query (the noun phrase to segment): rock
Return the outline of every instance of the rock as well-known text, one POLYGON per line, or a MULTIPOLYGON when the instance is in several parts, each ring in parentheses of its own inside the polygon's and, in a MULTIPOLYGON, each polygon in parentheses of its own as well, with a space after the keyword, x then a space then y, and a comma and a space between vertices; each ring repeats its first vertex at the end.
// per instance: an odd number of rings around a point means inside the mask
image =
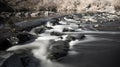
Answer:
POLYGON ((19 39, 19 42, 17 43, 22 44, 32 40, 35 41, 33 40, 37 37, 28 33, 18 33, 16 37, 19 39))
POLYGON ((67 38, 67 40, 73 41, 76 40, 81 40, 85 38, 85 37, 84 33, 83 35, 78 35, 80 34, 76 35, 69 35, 67 38))
POLYGON ((10 47, 12 46, 12 45, 8 39, 6 38, 10 38, 8 37, 12 34, 10 30, 11 29, 0 29, 0 50, 5 50, 10 47))
POLYGON ((77 34, 79 35, 66 35, 60 36, 61 40, 69 42, 73 41, 78 40, 78 41, 84 39, 85 37, 84 33, 83 35, 81 34, 82 35, 77 34))
POLYGON ((51 18, 50 22, 54 24, 52 25, 58 25, 60 20, 58 19, 60 18, 51 18))
POLYGON ((19 43, 19 40, 16 36, 12 35, 8 37, 7 40, 13 45, 15 45, 19 43))
POLYGON ((5 50, 10 47, 14 45, 21 44, 22 44, 33 39, 33 41, 36 37, 32 35, 27 33, 25 33, 21 32, 23 33, 19 32, 17 33, 16 31, 16 33, 11 31, 10 29, 1 29, 0 32, 0 50, 5 50))
POLYGON ((38 34, 44 33, 45 31, 45 29, 43 28, 38 28, 40 29, 35 29, 35 33, 38 34))
POLYGON ((13 52, 1 51, 0 52, 0 67, 1 67, 8 58, 14 54, 13 52))
POLYGON ((34 12, 29 15, 32 17, 38 17, 40 13, 39 10, 38 12, 34 12))
POLYGON ((15 66, 19 67, 24 67, 24 65, 23 65, 21 60, 20 55, 15 54, 13 55, 8 58, 7 59, 3 64, 2 67, 17 67, 15 66), (15 65, 15 64, 16 64, 17 65, 15 65))
POLYGON ((47 22, 46 26, 49 27, 57 25, 61 24, 59 22, 59 19, 57 18, 52 18, 47 22))
POLYGON ((60 41, 55 41, 52 43, 51 43, 49 48, 48 49, 48 53, 49 53, 47 57, 48 59, 53 60, 57 60, 67 55, 69 50, 69 43, 68 42, 59 40, 60 41))
POLYGON ((63 31, 64 32, 75 32, 75 30, 73 29, 68 28, 64 28, 63 31))
POLYGON ((12 45, 5 37, 4 39, 0 39, 0 50, 6 50, 8 48, 12 46, 12 45))
MULTIPOLYGON (((39 62, 41 62, 32 56, 27 54, 13 54, 8 57, 6 59, 2 65, 0 67, 40 67, 40 66, 39 62), (15 64, 16 64, 16 65, 15 66, 15 64)), ((0 54, 1 54, 1 53, 0 52, 0 54)))
POLYGON ((54 31, 49 34, 51 35, 60 36, 64 34, 57 32, 55 32, 54 31))
POLYGON ((31 30, 30 33, 37 35, 35 34, 41 34, 46 32, 46 30, 54 29, 52 27, 42 26, 38 27, 36 27, 31 30))
POLYGON ((36 33, 34 34, 39 34, 44 33, 46 29, 45 28, 44 26, 40 26, 40 27, 33 28, 31 31, 32 34, 36 33))

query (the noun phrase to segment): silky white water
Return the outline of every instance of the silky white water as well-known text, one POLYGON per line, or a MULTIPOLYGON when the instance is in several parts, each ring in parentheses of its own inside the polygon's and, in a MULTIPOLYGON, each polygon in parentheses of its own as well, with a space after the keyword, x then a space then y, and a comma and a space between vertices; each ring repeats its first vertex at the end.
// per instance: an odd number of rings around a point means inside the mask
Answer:
POLYGON ((54 36, 45 36, 43 37, 38 37, 34 42, 23 45, 20 45, 14 46, 8 49, 7 51, 15 51, 16 53, 20 53, 21 50, 27 50, 27 49, 31 50, 32 53, 34 57, 38 59, 39 60, 40 60, 39 64, 40 62, 40 66, 38 67, 66 67, 64 65, 56 62, 53 62, 48 59, 47 58, 48 51, 47 50, 50 45, 49 44, 52 40, 58 38, 54 36))

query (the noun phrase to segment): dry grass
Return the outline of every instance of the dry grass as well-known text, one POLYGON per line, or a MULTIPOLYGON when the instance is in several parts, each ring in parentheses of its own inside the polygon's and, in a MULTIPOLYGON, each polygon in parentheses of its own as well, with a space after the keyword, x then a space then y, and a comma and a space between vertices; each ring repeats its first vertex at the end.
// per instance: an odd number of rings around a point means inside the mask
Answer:
POLYGON ((43 7, 41 8, 45 7, 43 8, 51 10, 48 8, 52 8, 52 10, 54 6, 54 10, 55 9, 55 7, 58 12, 65 11, 75 11, 79 12, 90 11, 101 11, 110 12, 108 11, 114 12, 114 9, 116 10, 120 9, 120 0, 40 0, 39 4, 37 5, 37 9, 41 9, 39 8, 43 7), (112 9, 113 11, 111 11, 112 9))
POLYGON ((10 5, 10 6, 14 7, 16 9, 21 9, 22 7, 22 10, 26 9, 30 10, 34 10, 35 8, 35 10, 50 11, 59 11, 57 12, 66 11, 73 11, 80 12, 95 11, 103 11, 110 12, 108 11, 114 12, 114 8, 115 10, 119 10, 120 8, 120 0, 4 0, 7 1, 10 5))
POLYGON ((39 0, 4 0, 7 4, 9 6, 16 10, 23 11, 30 10, 34 10, 35 5, 38 4, 39 0))
POLYGON ((112 0, 111 2, 115 9, 116 10, 120 10, 120 0, 112 0))

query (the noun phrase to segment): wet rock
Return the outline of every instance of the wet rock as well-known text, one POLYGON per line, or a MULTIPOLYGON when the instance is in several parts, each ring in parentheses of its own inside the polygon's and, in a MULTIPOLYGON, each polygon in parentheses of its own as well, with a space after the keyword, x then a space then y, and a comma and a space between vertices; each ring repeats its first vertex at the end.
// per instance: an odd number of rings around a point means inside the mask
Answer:
POLYGON ((20 61, 21 61, 23 66, 26 67, 36 67, 40 66, 39 62, 41 61, 39 60, 38 60, 32 56, 30 55, 23 55, 20 57, 20 61))
POLYGON ((59 25, 59 19, 57 18, 51 18, 46 24, 47 27, 56 26, 54 25, 59 25))
POLYGON ((51 60, 57 60, 61 58, 66 56, 68 54, 69 48, 69 43, 65 41, 60 41, 62 40, 58 41, 54 41, 54 42, 50 44, 50 46, 48 50, 49 54, 48 54, 47 58, 51 60))
MULTIPOLYGON (((32 56, 27 54, 13 54, 11 55, 10 53, 9 57, 7 57, 5 61, 3 62, 5 63, 2 63, 1 67, 40 67, 40 66, 39 62, 41 62, 32 56)), ((6 55, 7 55, 7 54, 6 53, 6 55)))
POLYGON ((5 50, 13 45, 5 38, 3 39, 1 39, 0 42, 0 50, 5 50))
POLYGON ((83 35, 70 35, 66 38, 71 41, 77 40, 81 40, 85 38, 85 37, 84 33, 83 35))
POLYGON ((0 29, 0 50, 5 50, 11 46, 12 46, 12 45, 8 39, 12 33, 10 30, 11 29, 0 29))
POLYGON ((21 61, 20 56, 21 55, 17 55, 15 54, 11 56, 3 63, 2 67, 17 67, 15 66, 20 67, 24 67, 24 66, 21 61))
POLYGON ((33 40, 37 37, 28 33, 18 33, 20 34, 16 34, 18 35, 16 36, 19 40, 18 44, 22 44, 32 40, 35 41, 33 40))
POLYGON ((77 40, 80 41, 78 40, 83 40, 85 37, 84 33, 83 35, 81 34, 82 35, 77 34, 79 35, 64 35, 60 36, 61 40, 69 42, 77 40))
POLYGON ((51 35, 60 36, 64 34, 57 32, 55 32, 54 31, 49 34, 51 35))
POLYGON ((60 20, 58 19, 60 18, 51 18, 50 22, 54 24, 52 25, 58 25, 60 20))
POLYGON ((16 29, 21 30, 25 30, 29 31, 33 28, 38 26, 45 25, 47 21, 47 19, 37 19, 39 20, 28 21, 30 22, 25 21, 17 23, 15 23, 16 29))
POLYGON ((7 40, 13 45, 14 45, 18 44, 19 40, 16 36, 12 35, 7 38, 7 40))
POLYGON ((13 52, 0 51, 0 67, 1 67, 8 58, 14 54, 13 52))
POLYGON ((75 30, 73 29, 68 28, 64 28, 63 31, 64 32, 75 32, 75 30))
POLYGON ((31 32, 36 34, 40 34, 45 32, 46 28, 45 30, 45 27, 41 26, 42 27, 37 27, 32 30, 31 32))
POLYGON ((48 27, 43 25, 43 26, 33 28, 30 32, 32 34, 38 35, 39 34, 45 33, 47 29, 48 30, 53 29, 52 27, 48 27))
POLYGON ((36 37, 28 33, 25 33, 21 32, 23 33, 17 32, 19 33, 15 32, 17 33, 11 31, 10 29, 1 29, 0 32, 0 50, 5 50, 10 47, 14 45, 21 44, 36 38, 36 37))

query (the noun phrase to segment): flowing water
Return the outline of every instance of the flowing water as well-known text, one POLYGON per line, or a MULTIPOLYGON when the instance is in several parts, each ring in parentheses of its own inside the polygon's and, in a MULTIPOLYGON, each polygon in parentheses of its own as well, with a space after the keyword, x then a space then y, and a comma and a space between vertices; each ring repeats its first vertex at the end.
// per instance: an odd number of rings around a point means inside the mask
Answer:
POLYGON ((117 35, 113 35, 119 39, 109 38, 108 36, 108 38, 103 36, 99 37, 90 35, 86 35, 86 38, 85 39, 80 41, 76 41, 73 45, 69 45, 71 46, 69 53, 66 57, 63 57, 61 61, 57 62, 58 61, 51 61, 45 57, 47 56, 46 48, 48 45, 47 46, 42 44, 37 43, 40 45, 40 48, 35 50, 33 50, 34 56, 41 60, 40 64, 41 66, 39 67, 111 67, 115 66, 115 67, 119 65, 120 57, 119 59, 120 53, 119 55, 120 48, 119 50, 120 46, 120 37, 117 37, 117 35))
POLYGON ((62 57, 60 61, 52 61, 48 59, 47 58, 48 52, 47 50, 50 45, 49 44, 53 39, 55 39, 53 40, 60 38, 57 36, 52 36, 48 35, 44 36, 39 36, 34 42, 23 45, 11 47, 11 48, 7 50, 9 51, 23 49, 32 49, 33 56, 40 60, 40 66, 37 67, 120 67, 119 62, 120 64, 120 33, 119 31, 115 31, 112 29, 113 31, 102 30, 102 31, 96 28, 92 29, 94 28, 90 26, 85 26, 84 29, 79 32, 65 32, 65 34, 77 34, 82 35, 80 34, 85 34, 85 38, 80 40, 71 41, 69 44, 70 45, 70 49, 67 56, 63 57, 62 57))
MULTIPOLYGON (((41 60, 41 66, 39 67, 115 67, 119 65, 120 57, 119 59, 120 53, 119 55, 120 49, 119 50, 120 46, 120 34, 119 34, 120 32, 109 32, 105 31, 105 32, 94 31, 90 31, 86 33, 90 34, 93 33, 93 35, 85 35, 86 37, 85 39, 78 41, 74 41, 70 43, 70 50, 67 56, 62 58, 62 60, 58 62, 56 61, 50 61, 50 60, 46 58, 47 54, 46 47, 49 46, 47 45, 48 46, 42 44, 41 43, 39 51, 38 49, 33 51, 37 57, 41 60), (46 54, 44 54, 45 52, 46 54)), ((57 37, 51 37, 54 39, 57 37)), ((48 38, 50 38, 49 36, 48 38)), ((45 39, 47 39, 46 37, 45 39)), ((84 34, 84 31, 83 32, 84 34)))

